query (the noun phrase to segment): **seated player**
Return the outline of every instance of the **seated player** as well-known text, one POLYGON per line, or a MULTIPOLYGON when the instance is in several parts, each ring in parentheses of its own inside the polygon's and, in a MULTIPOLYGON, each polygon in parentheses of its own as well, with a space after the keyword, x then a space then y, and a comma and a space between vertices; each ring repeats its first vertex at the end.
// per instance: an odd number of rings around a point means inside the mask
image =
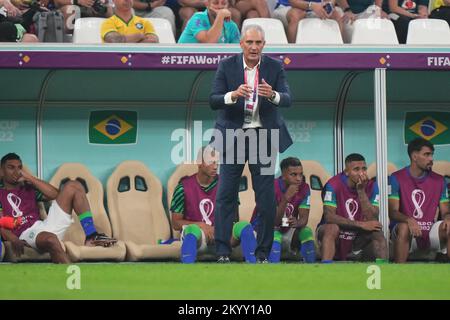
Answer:
MULTIPOLYGON (((214 212, 217 189, 218 189, 218 177, 217 173, 219 156, 217 152, 207 147, 203 147, 198 154, 198 172, 191 176, 183 178, 175 189, 171 205, 172 224, 175 230, 182 231, 182 236, 181 261, 184 263, 194 263, 197 258, 197 254, 208 252, 214 253, 214 212)), ((247 222, 240 222, 234 223, 232 241, 232 246, 236 246, 240 240, 243 255, 247 263, 255 263, 256 259, 254 253, 256 246, 256 240, 254 236, 252 226, 247 222)), ((221 263, 225 263, 230 262, 229 259, 222 259, 221 263)))
POLYGON ((318 238, 321 249, 323 263, 331 263, 334 259, 345 260, 352 258, 359 260, 373 260, 377 259, 386 260, 388 257, 386 241, 382 231, 382 224, 378 221, 379 211, 379 193, 377 183, 373 180, 368 179, 366 161, 362 155, 354 153, 347 156, 345 160, 345 171, 331 178, 326 184, 323 192, 324 212, 322 220, 317 230, 318 238))
MULTIPOLYGON (((274 238, 271 251, 268 259, 270 263, 279 263, 282 250, 297 255, 298 252, 305 262, 310 263, 315 262, 316 256, 315 251, 313 231, 307 225, 309 216, 310 202, 310 190, 309 186, 304 179, 302 164, 298 158, 290 157, 283 160, 280 165, 281 171, 281 176, 274 180, 274 185, 277 204, 277 208, 274 227, 275 225, 274 238)), ((251 221, 255 230, 258 223, 257 208, 255 208, 251 221)))
POLYGON ((77 214, 86 235, 86 245, 111 246, 117 241, 102 234, 97 233, 85 191, 82 185, 76 181, 68 181, 60 191, 46 182, 35 177, 23 170, 21 158, 17 154, 9 153, 0 160, 3 176, 0 182, 0 215, 8 217, 21 218, 21 225, 12 231, 1 229, 3 239, 12 243, 14 253, 19 257, 24 251, 24 246, 28 246, 43 252, 49 252, 53 263, 70 263, 70 259, 64 251, 60 243, 66 231, 73 222, 72 211, 77 214), (37 201, 53 200, 47 217, 43 222, 40 219, 37 201))
POLYGON ((395 263, 403 263, 407 261, 409 253, 419 250, 431 250, 447 256, 447 261, 450 256, 448 250, 450 242, 450 216, 448 192, 444 177, 432 171, 434 148, 432 143, 422 138, 418 138, 411 141, 408 145, 408 154, 410 158, 410 165, 392 174, 389 181, 390 186, 389 205, 389 216, 393 225, 391 236, 394 242, 395 263), (437 210, 439 210, 442 221, 435 221, 437 210))

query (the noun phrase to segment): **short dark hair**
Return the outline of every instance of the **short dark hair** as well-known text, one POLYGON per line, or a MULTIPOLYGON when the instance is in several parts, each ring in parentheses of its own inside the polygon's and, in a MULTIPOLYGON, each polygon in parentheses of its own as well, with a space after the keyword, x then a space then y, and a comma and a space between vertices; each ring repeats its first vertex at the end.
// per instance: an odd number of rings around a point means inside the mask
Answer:
POLYGON ((408 147, 408 154, 410 159, 413 152, 419 152, 423 147, 427 147, 431 149, 434 153, 434 145, 429 141, 423 138, 419 137, 418 137, 409 142, 408 147))
POLYGON ((2 166, 9 160, 17 160, 22 161, 20 157, 15 153, 9 153, 7 154, 1 158, 0 165, 1 166, 2 166))
POLYGON ((302 166, 302 164, 300 160, 298 158, 294 157, 290 157, 283 159, 280 164, 281 172, 289 168, 287 167, 297 167, 302 166))
POLYGON ((365 159, 361 154, 355 153, 351 153, 353 154, 349 154, 345 159, 345 165, 347 165, 351 162, 358 161, 365 161, 365 159))

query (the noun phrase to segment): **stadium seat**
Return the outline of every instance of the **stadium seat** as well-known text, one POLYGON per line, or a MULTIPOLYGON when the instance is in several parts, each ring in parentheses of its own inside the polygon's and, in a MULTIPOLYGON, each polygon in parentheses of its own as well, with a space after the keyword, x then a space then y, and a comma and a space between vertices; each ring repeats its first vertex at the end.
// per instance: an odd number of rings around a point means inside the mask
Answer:
POLYGON ((239 216, 241 221, 246 221, 250 222, 254 209, 256 205, 250 169, 247 162, 244 168, 241 179, 240 183, 239 194, 239 199, 240 203, 239 208, 239 216))
POLYGON ((308 222, 308 226, 314 231, 316 230, 317 226, 322 218, 323 212, 323 203, 321 195, 323 186, 327 183, 326 182, 332 177, 319 162, 311 160, 301 160, 302 163, 305 179, 309 184, 311 189, 310 206, 310 212, 308 222))
POLYGON ((249 19, 245 19, 242 26, 242 31, 245 26, 250 25, 257 25, 261 26, 265 33, 266 44, 286 44, 288 43, 283 24, 280 20, 271 18, 251 18, 249 19))
POLYGON ((445 177, 449 177, 450 179, 450 161, 434 161, 432 170, 437 173, 445 177))
POLYGON ((166 240, 170 238, 170 229, 169 222, 162 204, 162 186, 160 180, 140 161, 124 161, 118 165, 107 181, 107 199, 113 235, 117 239, 125 242, 127 250, 126 261, 134 261, 154 259, 169 259, 180 258, 180 242, 177 241, 169 245, 158 245, 158 240, 166 240))
POLYGON ((335 20, 329 19, 324 20, 316 18, 307 18, 299 21, 297 34, 296 41, 297 44, 343 44, 342 38, 338 23, 335 20))
MULTIPOLYGON (((170 213, 170 208, 173 196, 174 191, 180 180, 184 177, 186 177, 196 173, 198 169, 198 164, 181 164, 176 167, 176 169, 170 177, 167 183, 167 205, 170 213)), ((173 238, 180 239, 181 232, 177 231, 172 228, 172 232, 173 238)), ((171 220, 171 214, 170 217, 171 220)))
POLYGON ((389 19, 369 18, 367 19, 357 19, 354 23, 354 29, 351 40, 351 44, 366 45, 398 45, 398 40, 393 23, 389 19))
POLYGON ((172 28, 170 23, 168 20, 161 18, 145 18, 148 20, 152 23, 154 27, 159 39, 159 43, 164 44, 174 44, 176 43, 172 28))
POLYGON ((73 43, 84 44, 97 44, 102 43, 101 35, 100 32, 102 23, 106 20, 103 18, 96 18, 92 17, 90 18, 80 18, 75 20, 74 32, 73 33, 73 43))
POLYGON ((407 39, 406 44, 421 44, 444 45, 450 45, 450 28, 448 24, 445 20, 435 19, 415 19, 410 21, 408 29, 407 39))
MULTIPOLYGON (((376 162, 373 163, 368 166, 367 170, 367 174, 370 180, 371 179, 375 177, 376 177, 377 170, 376 166, 376 162)), ((396 166, 393 163, 389 162, 388 163, 388 168, 387 166, 388 171, 388 175, 390 175, 394 172, 398 170, 396 166)))
MULTIPOLYGON (((103 196, 104 198, 104 190, 100 181, 95 177, 91 173, 83 164, 77 163, 66 163, 60 166, 50 181, 50 184, 62 190, 64 183, 70 180, 77 180, 85 187, 87 196, 93 216, 95 226, 98 232, 111 236, 112 232, 111 227, 104 205, 103 196)), ((68 254, 72 262, 85 261, 124 261, 126 253, 126 248, 124 242, 118 241, 114 246, 106 248, 98 246, 84 246, 86 237, 77 215, 73 211, 72 216, 74 221, 67 231, 63 240, 68 254)))

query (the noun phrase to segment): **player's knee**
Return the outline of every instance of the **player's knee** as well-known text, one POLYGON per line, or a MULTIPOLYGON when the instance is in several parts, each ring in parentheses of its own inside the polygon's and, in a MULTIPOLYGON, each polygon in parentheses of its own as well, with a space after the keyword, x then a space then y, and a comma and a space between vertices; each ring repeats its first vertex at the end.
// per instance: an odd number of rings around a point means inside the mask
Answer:
POLYGON ((200 227, 198 225, 194 224, 189 224, 191 225, 186 226, 183 232, 184 236, 191 234, 195 236, 197 240, 201 240, 202 236, 202 232, 200 227))
POLYGON ((311 228, 307 226, 305 226, 300 230, 298 234, 299 240, 302 244, 303 243, 307 241, 314 240, 314 236, 313 232, 311 228))
POLYGON ((249 226, 251 227, 251 231, 253 231, 253 228, 252 228, 250 223, 246 221, 237 221, 233 226, 232 234, 234 239, 239 240, 244 229, 249 227, 249 226))
POLYGON ((381 231, 375 231, 373 232, 372 233, 372 240, 379 241, 385 241, 384 233, 381 231))
POLYGON ((326 224, 322 227, 324 227, 324 237, 328 237, 336 240, 339 234, 339 226, 336 224, 326 224))
POLYGON ((408 225, 405 223, 400 223, 395 227, 397 228, 396 233, 397 231, 397 239, 400 240, 408 240, 410 237, 410 233, 408 225))
POLYGON ((448 241, 447 229, 446 231, 445 226, 443 223, 440 223, 438 230, 438 235, 441 242, 445 242, 448 241))
POLYGON ((78 181, 74 180, 69 180, 64 186, 63 191, 74 193, 85 193, 85 190, 82 184, 78 181))

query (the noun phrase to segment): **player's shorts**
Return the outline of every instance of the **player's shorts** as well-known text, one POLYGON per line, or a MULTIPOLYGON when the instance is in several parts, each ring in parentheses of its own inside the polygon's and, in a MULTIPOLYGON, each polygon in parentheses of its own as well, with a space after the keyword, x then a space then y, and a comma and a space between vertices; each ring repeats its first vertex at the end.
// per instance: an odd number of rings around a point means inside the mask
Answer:
POLYGON ((64 237, 65 233, 72 223, 73 221, 72 216, 63 211, 55 200, 52 204, 49 210, 48 216, 45 220, 41 221, 36 221, 31 227, 27 229, 20 235, 19 239, 24 241, 33 248, 37 249, 36 244, 36 239, 38 235, 42 232, 47 232, 55 234, 61 241, 64 237))
MULTIPOLYGON (((429 250, 440 253, 445 254, 447 254, 447 249, 445 245, 441 245, 441 243, 439 237, 439 227, 442 222, 443 221, 436 221, 432 226, 429 233, 430 243, 430 245, 429 250)), ((418 250, 416 239, 413 237, 411 241, 409 254, 410 253, 412 253, 418 250)), ((393 228, 392 233, 392 238, 395 239, 397 238, 397 225, 393 228)))

